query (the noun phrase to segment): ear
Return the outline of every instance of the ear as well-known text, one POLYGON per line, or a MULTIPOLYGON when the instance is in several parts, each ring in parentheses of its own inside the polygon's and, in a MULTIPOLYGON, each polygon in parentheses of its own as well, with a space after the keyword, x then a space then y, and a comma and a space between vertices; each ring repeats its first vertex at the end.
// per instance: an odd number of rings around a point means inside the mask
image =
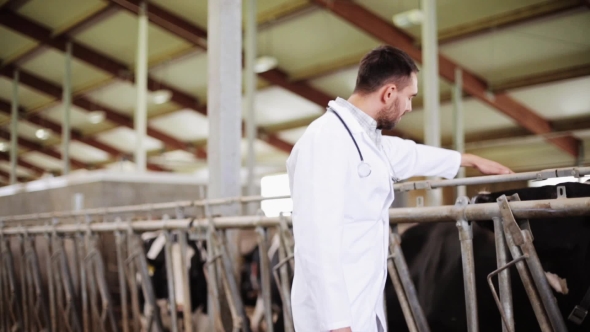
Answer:
POLYGON ((397 90, 397 86, 394 84, 386 84, 381 88, 380 93, 381 97, 381 101, 385 103, 389 102, 392 98, 394 98, 398 91, 397 90))

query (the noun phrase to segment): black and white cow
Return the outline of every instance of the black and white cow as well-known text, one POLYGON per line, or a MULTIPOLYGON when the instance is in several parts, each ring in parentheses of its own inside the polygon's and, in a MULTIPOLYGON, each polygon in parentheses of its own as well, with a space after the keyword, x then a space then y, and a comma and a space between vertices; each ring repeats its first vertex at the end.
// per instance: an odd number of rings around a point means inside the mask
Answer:
MULTIPOLYGON (((176 308, 174 313, 169 313, 169 302, 168 281, 166 269, 165 246, 166 239, 163 232, 142 233, 143 241, 150 279, 165 328, 169 328, 171 314, 176 314, 180 322, 183 316, 184 298, 184 289, 182 281, 182 277, 180 244, 178 242, 177 235, 172 235, 171 251, 174 281, 176 308)), ((188 276, 193 319, 193 325, 197 324, 202 327, 196 331, 205 331, 208 321, 205 316, 207 312, 207 285, 203 269, 206 259, 205 243, 198 243, 187 238, 186 264, 189 271, 188 276)), ((139 294, 141 307, 143 312, 145 300, 140 289, 139 294)))
MULTIPOLYGON (((402 235, 402 248, 425 315, 433 332, 454 331, 467 331, 461 252, 457 228, 453 223, 441 223, 437 224, 420 224, 409 229, 402 235)), ((582 299, 590 286, 590 217, 578 217, 542 219, 531 220, 530 224, 534 238, 534 246, 554 292, 560 310, 570 331, 590 331, 590 319, 586 319, 582 326, 578 326, 566 320, 572 310, 582 299)), ((480 332, 501 331, 501 319, 486 280, 488 274, 496 269, 495 241, 491 222, 473 222, 473 242, 480 332)), ((529 301, 516 270, 511 268, 511 273, 515 327, 517 331, 540 331, 529 301)), ((496 202, 496 198, 504 194, 508 196, 518 192, 522 201, 529 200, 551 199, 557 197, 557 186, 546 186, 537 188, 527 188, 479 195, 473 198, 474 203, 496 202)), ((392 285, 389 281, 386 288, 389 331, 408 331, 392 285)), ((566 193, 569 198, 590 196, 590 185, 581 183, 565 183, 566 193)))

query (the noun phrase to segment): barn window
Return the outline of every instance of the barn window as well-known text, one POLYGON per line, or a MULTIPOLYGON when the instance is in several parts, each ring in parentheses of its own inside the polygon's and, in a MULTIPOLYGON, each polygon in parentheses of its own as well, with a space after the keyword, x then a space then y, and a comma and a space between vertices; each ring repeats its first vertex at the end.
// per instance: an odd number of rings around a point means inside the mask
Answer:
MULTIPOLYGON (((284 174, 272 175, 263 177, 261 180, 261 195, 264 197, 290 195, 288 174, 284 174)), ((289 197, 285 199, 270 200, 262 201, 261 208, 267 217, 274 217, 279 216, 280 212, 283 212, 283 215, 290 215, 293 207, 292 201, 289 197)))

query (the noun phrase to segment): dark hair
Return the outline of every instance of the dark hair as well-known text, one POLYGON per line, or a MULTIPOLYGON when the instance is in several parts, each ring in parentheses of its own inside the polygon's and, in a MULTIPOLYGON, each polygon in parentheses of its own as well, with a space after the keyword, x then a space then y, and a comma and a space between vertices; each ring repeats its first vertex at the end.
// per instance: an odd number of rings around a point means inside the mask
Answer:
POLYGON ((364 94, 371 93, 388 83, 395 83, 402 88, 405 86, 412 73, 416 73, 419 71, 415 63, 409 55, 400 49, 387 45, 383 45, 374 49, 363 57, 361 61, 354 92, 364 94))

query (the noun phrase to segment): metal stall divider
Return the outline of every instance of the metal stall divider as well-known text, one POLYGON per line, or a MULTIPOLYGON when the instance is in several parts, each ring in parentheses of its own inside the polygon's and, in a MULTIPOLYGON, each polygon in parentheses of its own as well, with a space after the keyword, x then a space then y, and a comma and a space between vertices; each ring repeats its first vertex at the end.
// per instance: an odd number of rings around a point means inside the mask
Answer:
MULTIPOLYGON (((145 308, 144 312, 146 317, 147 331, 151 332, 155 321, 155 327, 158 332, 163 332, 164 330, 159 308, 156 302, 152 283, 149 275, 146 258, 140 236, 134 233, 130 221, 128 234, 129 240, 129 255, 125 263, 137 268, 141 277, 141 285, 145 300, 145 308)), ((134 274, 129 276, 132 281, 132 287, 136 286, 135 280, 136 276, 134 274)), ((139 306, 137 297, 133 300, 135 301, 134 306, 137 306, 137 312, 139 317, 139 306)), ((137 291, 135 291, 135 296, 137 296, 137 291)))
POLYGON ((56 291, 60 313, 64 324, 64 328, 69 331, 80 331, 81 327, 79 319, 78 308, 76 304, 75 294, 74 292, 66 254, 63 243, 63 238, 58 235, 55 229, 56 224, 58 223, 57 219, 54 219, 53 224, 53 232, 52 239, 53 243, 52 264, 53 270, 55 275, 56 291))
MULTIPOLYGON (((524 220, 520 222, 521 229, 516 221, 508 203, 506 196, 499 197, 500 210, 504 223, 504 228, 506 233, 510 232, 515 245, 519 246, 522 253, 526 258, 526 265, 531 276, 549 320, 554 331, 559 332, 567 332, 564 320, 557 305, 556 299, 553 295, 551 288, 547 280, 533 244, 533 237, 528 219, 524 220)), ((509 199, 512 201, 520 201, 519 195, 515 194, 509 199)))
MULTIPOLYGON (((184 331, 193 332, 192 315, 191 288, 189 277, 189 268, 187 264, 188 260, 187 256, 188 244, 187 245, 188 232, 183 230, 178 230, 176 233, 180 247, 180 268, 182 272, 181 276, 181 280, 183 287, 183 315, 184 321, 183 325, 184 331)), ((176 219, 180 220, 184 218, 184 209, 180 205, 175 208, 176 219)), ((200 253, 193 253, 196 255, 200 253)))
POLYGON ((36 252, 33 237, 28 234, 28 233, 25 227, 23 231, 25 240, 24 247, 25 251, 24 260, 28 280, 29 294, 30 298, 29 300, 30 310, 32 311, 31 315, 35 319, 30 323, 36 327, 35 331, 41 331, 44 329, 48 329, 50 325, 50 319, 46 304, 46 297, 44 293, 40 272, 39 261, 36 252))
POLYGON ((272 310, 271 293, 270 264, 269 249, 266 229, 259 225, 260 224, 260 220, 264 215, 261 209, 257 213, 260 218, 255 229, 257 236, 257 241, 259 249, 261 282, 261 287, 264 310, 264 316, 266 324, 266 332, 274 332, 272 310))
MULTIPOLYGON (((491 289, 505 326, 511 332, 515 331, 511 327, 507 317, 498 298, 494 287, 491 281, 492 277, 507 268, 515 264, 538 321, 542 331, 553 331, 546 313, 542 306, 540 297, 538 291, 533 282, 531 273, 523 261, 527 258, 521 251, 519 244, 523 243, 524 239, 521 230, 513 216, 509 206, 507 197, 504 195, 496 199, 500 208, 500 214, 502 218, 503 229, 508 247, 514 260, 499 268, 488 275, 488 284, 491 289)), ((522 228, 531 230, 527 220, 521 223, 522 228)), ((515 200, 519 202, 518 195, 511 196, 510 201, 515 200)))
POLYGON ((167 214, 163 216, 164 224, 163 230, 166 241, 164 247, 165 261, 165 265, 167 276, 168 296, 170 316, 171 318, 171 327, 173 332, 178 332, 178 323, 176 305, 175 283, 174 276, 172 257, 171 246, 172 239, 170 231, 167 226, 169 226, 167 222, 169 218, 167 214))
MULTIPOLYGON (((49 259, 46 260, 46 265, 45 267, 47 272, 48 280, 47 284, 49 296, 49 306, 50 310, 51 332, 57 332, 58 330, 57 317, 56 298, 54 281, 53 275, 52 262, 51 255, 53 246, 51 242, 52 240, 52 236, 49 232, 45 232, 44 235, 46 241, 47 247, 47 254, 49 255, 49 259)), ((44 226, 49 227, 48 222, 44 226)))
MULTIPOLYGON (((496 299, 497 295, 494 289, 493 295, 498 304, 499 302, 504 311, 500 311, 503 323, 502 328, 502 332, 514 331, 514 316, 512 298, 512 293, 510 276, 510 272, 507 268, 499 272, 498 282, 500 293, 500 299, 496 299)), ((507 265, 508 259, 508 248, 505 237, 501 219, 498 216, 493 218, 496 250, 497 262, 497 267, 500 268, 507 265)))
POLYGON ((13 258, 10 246, 2 231, 3 225, 0 225, 0 238, 1 265, 2 269, 0 270, 3 288, 3 297, 2 299, 3 305, 7 307, 5 318, 5 323, 6 331, 23 331, 23 323, 21 309, 17 302, 18 292, 18 288, 16 283, 13 258))
MULTIPOLYGON (((86 270, 84 264, 80 264, 79 268, 80 270, 80 291, 82 314, 83 326, 84 332, 90 332, 91 327, 88 314, 88 292, 86 270)), ((83 232, 81 226, 80 230, 73 235, 76 236, 78 240, 76 242, 76 248, 78 252, 78 256, 85 257, 86 249, 86 244, 83 232)), ((81 223, 78 218, 77 223, 80 227, 81 223)))
MULTIPOLYGON (((232 265, 225 243, 225 234, 223 230, 222 236, 219 236, 212 217, 210 208, 207 203, 204 207, 208 222, 208 249, 211 258, 206 263, 211 271, 214 266, 221 272, 221 280, 229 307, 232 318, 233 331, 240 331, 249 332, 251 327, 247 323, 249 320, 246 314, 234 274, 232 265)), ((213 279, 210 275, 207 279, 208 284, 213 279)), ((215 310, 219 309, 219 303, 217 301, 215 310)), ((219 299, 219 293, 217 293, 217 299, 219 299)), ((214 285, 217 286, 216 280, 214 285)))
POLYGON ((277 228, 277 233, 279 237, 280 243, 278 250, 279 254, 279 263, 273 267, 273 275, 280 294, 283 307, 283 311, 285 331, 290 332, 294 332, 294 325, 292 315, 290 284, 289 272, 286 265, 288 262, 291 267, 292 271, 294 271, 294 257, 293 250, 291 246, 292 241, 292 237, 284 216, 282 211, 279 216, 279 224, 277 228))
POLYGON ((140 331, 141 325, 141 312, 140 314, 138 291, 135 267, 134 264, 129 263, 134 259, 130 256, 134 252, 134 248, 131 240, 134 232, 131 223, 131 219, 127 219, 127 232, 126 236, 127 248, 126 257, 124 266, 125 266, 127 274, 129 287, 130 291, 131 302, 133 317, 133 331, 140 331))
POLYGON ((93 276, 87 280, 92 283, 91 287, 97 287, 100 295, 100 301, 102 309, 101 313, 99 311, 97 302, 91 303, 92 312, 95 317, 94 321, 98 321, 99 324, 93 326, 100 326, 100 331, 107 331, 106 324, 107 318, 110 323, 111 332, 117 332, 118 330, 113 311, 113 303, 105 276, 104 262, 101 254, 97 247, 97 236, 90 230, 90 218, 87 218, 87 229, 86 233, 87 245, 87 253, 84 259, 83 265, 86 269, 88 276, 93 276))
POLYGON ((115 236, 117 267, 119 287, 120 301, 121 305, 122 327, 122 332, 129 332, 129 313, 127 293, 127 288, 125 272, 124 253, 125 249, 123 246, 124 240, 124 236, 119 229, 119 227, 121 224, 121 218, 116 216, 115 220, 115 224, 118 226, 116 231, 114 232, 115 236))
POLYGON ((463 208, 469 204, 469 199, 465 196, 457 198, 455 205, 457 209, 457 220, 456 225, 458 229, 461 246, 461 249, 465 297, 468 332, 479 332, 477 300, 475 274, 475 266, 473 248, 473 239, 472 226, 470 222, 466 220, 465 216, 460 212, 465 210, 463 208))
POLYGON ((411 278, 407 264, 401 248, 401 239, 399 235, 397 224, 393 224, 390 228, 390 248, 391 254, 388 258, 388 269, 402 308, 407 304, 405 318, 409 328, 413 327, 416 330, 420 332, 429 332, 430 329, 418 299, 414 283, 411 278))
POLYGON ((20 254, 20 281, 21 299, 23 323, 23 331, 30 331, 29 323, 28 310, 29 290, 32 289, 28 287, 26 275, 26 264, 24 264, 24 236, 21 234, 18 238, 19 243, 18 250, 20 254))

